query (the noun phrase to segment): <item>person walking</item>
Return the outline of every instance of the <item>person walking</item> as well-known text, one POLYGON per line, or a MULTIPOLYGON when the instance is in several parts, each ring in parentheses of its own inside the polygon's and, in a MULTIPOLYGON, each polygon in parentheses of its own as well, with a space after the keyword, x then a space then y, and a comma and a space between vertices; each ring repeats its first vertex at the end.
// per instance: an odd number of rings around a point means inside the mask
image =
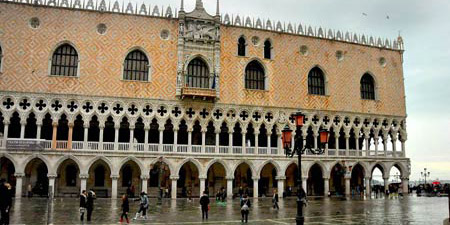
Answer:
POLYGON ((210 201, 209 196, 208 197, 206 190, 205 192, 204 190, 203 195, 200 199, 200 203, 202 212, 202 220, 206 219, 207 221, 208 217, 208 214, 210 201))
POLYGON ((129 224, 129 220, 128 216, 129 210, 129 204, 128 195, 126 194, 125 193, 122 197, 122 206, 121 204, 122 209, 122 213, 120 219, 120 223, 123 223, 123 218, 125 217, 127 224, 129 224))
POLYGON ((86 190, 83 190, 80 196, 80 204, 79 208, 80 216, 80 221, 84 222, 84 215, 86 211, 86 200, 87 202, 86 190))
POLYGON ((244 187, 240 186, 238 192, 240 200, 241 199, 242 199, 244 192, 243 188, 244 187))
POLYGON ((247 195, 245 194, 242 199, 240 204, 241 206, 241 213, 242 217, 241 222, 244 223, 248 223, 248 218, 249 212, 251 205, 251 203, 247 195))
POLYGON ((0 224, 3 225, 8 225, 9 223, 9 214, 12 203, 12 198, 10 190, 8 190, 8 185, 10 184, 7 184, 5 179, 1 179, 0 182, 0 207, 1 215, 0 224))
POLYGON ((86 202, 87 216, 87 221, 91 221, 91 218, 94 207, 94 201, 96 197, 96 196, 95 192, 91 189, 88 193, 86 202))
POLYGON ((134 220, 136 220, 140 213, 142 213, 141 217, 143 217, 146 221, 147 217, 147 210, 149 206, 149 202, 148 197, 144 191, 142 191, 140 195, 140 197, 138 201, 140 201, 140 206, 139 211, 138 211, 133 219, 134 220))
POLYGON ((275 209, 279 210, 279 204, 278 206, 279 198, 276 188, 275 190, 274 188, 273 192, 273 196, 272 200, 273 204, 273 209, 275 209))

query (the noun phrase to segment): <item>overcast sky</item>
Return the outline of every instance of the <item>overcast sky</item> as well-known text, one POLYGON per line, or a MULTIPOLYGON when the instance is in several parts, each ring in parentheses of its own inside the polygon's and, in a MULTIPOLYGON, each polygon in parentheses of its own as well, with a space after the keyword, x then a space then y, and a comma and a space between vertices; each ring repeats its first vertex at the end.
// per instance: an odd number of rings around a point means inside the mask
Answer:
MULTIPOLYGON (((407 120, 408 137, 407 146, 407 157, 411 158, 412 169, 410 180, 419 179, 421 171, 426 167, 431 173, 432 179, 436 178, 450 180, 450 116, 450 48, 450 0, 296 0, 221 0, 220 8, 222 13, 236 14, 295 23, 299 23, 372 35, 392 39, 396 38, 400 30, 404 40, 406 50, 404 54, 404 71, 406 90, 408 119, 407 120)), ((179 9, 181 0, 146 0, 145 4, 169 6, 179 9)), ((210 14, 215 14, 216 0, 203 0, 205 7, 210 14)), ((189 11, 194 8, 195 0, 185 0, 185 10, 189 11)))

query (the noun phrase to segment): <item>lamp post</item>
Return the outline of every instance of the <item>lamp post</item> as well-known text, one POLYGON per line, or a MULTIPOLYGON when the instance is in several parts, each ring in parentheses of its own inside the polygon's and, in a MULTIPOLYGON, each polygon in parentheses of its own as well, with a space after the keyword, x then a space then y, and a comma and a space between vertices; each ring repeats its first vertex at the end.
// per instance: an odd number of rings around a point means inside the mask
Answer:
MULTIPOLYGON (((304 225, 303 205, 306 197, 306 193, 303 189, 302 184, 302 179, 301 160, 302 154, 308 151, 316 155, 320 155, 324 153, 323 147, 328 141, 329 132, 324 129, 319 129, 320 145, 318 149, 314 149, 313 145, 315 144, 306 142, 300 134, 295 139, 294 147, 292 149, 292 131, 287 124, 282 131, 282 138, 284 150, 287 157, 294 157, 295 154, 297 154, 298 160, 298 172, 299 176, 297 184, 298 184, 297 199, 297 208, 296 225, 304 225), (299 144, 304 142, 303 147, 299 144)), ((303 125, 305 116, 300 112, 294 114, 296 126, 297 128, 301 128, 303 125)))
POLYGON ((427 183, 426 180, 428 176, 429 179, 430 175, 430 172, 427 172, 427 167, 426 169, 425 167, 423 172, 421 172, 421 176, 424 177, 424 185, 428 184, 427 183))

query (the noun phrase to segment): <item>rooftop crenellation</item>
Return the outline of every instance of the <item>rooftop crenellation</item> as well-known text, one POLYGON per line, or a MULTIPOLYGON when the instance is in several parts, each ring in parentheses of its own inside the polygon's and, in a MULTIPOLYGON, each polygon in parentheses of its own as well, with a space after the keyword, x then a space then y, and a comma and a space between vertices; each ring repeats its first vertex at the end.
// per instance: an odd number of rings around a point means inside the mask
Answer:
MULTIPOLYGON (((232 15, 225 13, 220 16, 222 25, 276 32, 325 39, 369 46, 380 48, 404 51, 404 44, 401 36, 393 40, 345 31, 315 27, 309 25, 288 23, 268 19, 252 18, 249 16, 232 15)), ((124 2, 120 3, 116 0, 114 2, 102 0, 98 1, 90 0, 0 0, 0 2, 7 2, 32 5, 73 9, 126 14, 146 16, 166 18, 178 18, 178 11, 170 6, 164 8, 164 6, 140 4, 130 2, 126 4, 124 2)), ((196 7, 202 7, 202 0, 197 0, 196 7)), ((217 13, 219 13, 219 1, 217 1, 217 13)), ((184 11, 183 0, 180 9, 184 11)))

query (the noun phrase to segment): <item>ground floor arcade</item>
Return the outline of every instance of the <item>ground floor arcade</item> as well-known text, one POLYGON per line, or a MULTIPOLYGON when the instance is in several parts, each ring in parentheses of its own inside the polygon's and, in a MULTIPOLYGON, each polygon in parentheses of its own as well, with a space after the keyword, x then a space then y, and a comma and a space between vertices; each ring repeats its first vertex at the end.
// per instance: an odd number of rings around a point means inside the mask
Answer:
POLYGON ((238 194, 240 187, 245 192, 254 197, 270 196, 275 190, 281 195, 295 195, 297 191, 297 186, 300 181, 309 196, 337 195, 341 196, 354 194, 369 195, 374 171, 381 172, 385 188, 389 185, 391 176, 397 176, 397 180, 407 189, 409 160, 397 158, 394 162, 392 158, 374 160, 368 159, 345 159, 317 157, 305 157, 302 163, 302 176, 300 180, 296 160, 281 157, 277 158, 270 158, 214 157, 203 156, 199 157, 172 155, 163 156, 143 154, 132 156, 125 154, 114 154, 106 155, 73 153, 56 151, 49 151, 42 154, 35 154, 31 152, 8 152, 2 151, 0 155, 0 177, 6 179, 15 189, 16 197, 26 196, 30 190, 35 195, 46 195, 49 191, 56 196, 77 196, 81 190, 94 189, 100 197, 110 197, 115 198, 124 193, 138 193, 145 190, 152 196, 158 196, 160 189, 165 196, 173 198, 186 197, 195 197, 205 190, 212 196, 221 189, 225 189, 228 197, 238 194), (395 170, 401 174, 391 174, 395 170))

